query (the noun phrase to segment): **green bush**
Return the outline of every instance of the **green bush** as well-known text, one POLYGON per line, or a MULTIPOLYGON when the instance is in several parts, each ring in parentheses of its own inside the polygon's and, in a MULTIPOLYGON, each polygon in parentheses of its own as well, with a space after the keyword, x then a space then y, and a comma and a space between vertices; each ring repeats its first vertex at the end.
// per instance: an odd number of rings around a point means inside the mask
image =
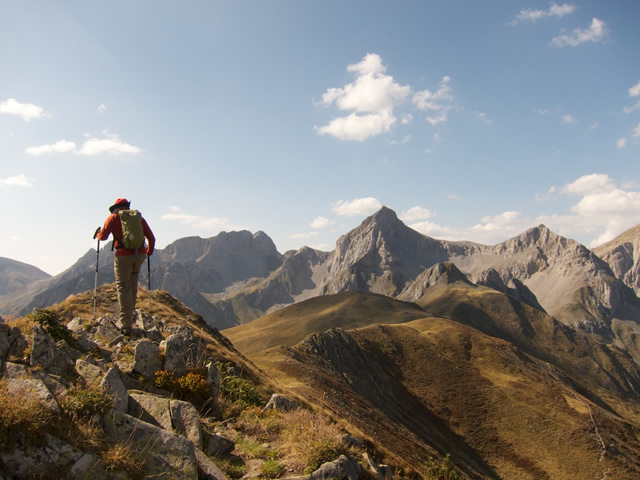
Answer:
POLYGON ((75 418, 89 419, 96 414, 103 414, 113 406, 113 399, 98 386, 87 387, 81 386, 75 386, 67 389, 67 395, 61 403, 61 408, 69 415, 75 418))
POLYGON ((459 476, 450 461, 450 455, 447 453, 440 464, 431 457, 426 460, 427 472, 426 478, 429 480, 458 480, 459 476))
POLYGON ((254 406, 260 406, 264 404, 264 401, 256 387, 242 378, 230 373, 230 365, 226 363, 217 363, 216 366, 220 374, 220 393, 228 400, 239 405, 243 408, 248 408, 254 406))
POLYGON ((261 468, 261 472, 264 477, 271 479, 277 478, 281 475, 284 470, 284 466, 277 460, 273 459, 268 459, 262 464, 261 468))
POLYGON ((51 310, 45 309, 36 309, 30 314, 26 316, 28 318, 36 322, 42 326, 56 342, 62 340, 64 340, 69 346, 75 346, 76 342, 71 331, 66 328, 66 326, 60 323, 57 313, 51 310))
POLYGON ((211 398, 211 392, 210 387, 206 380, 206 373, 200 369, 188 370, 184 375, 176 376, 174 372, 163 370, 155 372, 154 386, 166 390, 172 393, 176 398, 193 401, 200 403, 204 402, 211 398))

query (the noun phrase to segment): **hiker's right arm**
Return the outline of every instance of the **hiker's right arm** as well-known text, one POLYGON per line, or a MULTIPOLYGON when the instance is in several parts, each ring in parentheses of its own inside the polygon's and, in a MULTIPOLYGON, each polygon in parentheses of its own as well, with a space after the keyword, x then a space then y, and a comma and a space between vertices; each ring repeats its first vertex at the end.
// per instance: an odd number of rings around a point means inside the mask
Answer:
POLYGON ((114 216, 112 213, 106 220, 103 227, 96 233, 96 238, 102 241, 105 241, 113 231, 113 224, 114 216))

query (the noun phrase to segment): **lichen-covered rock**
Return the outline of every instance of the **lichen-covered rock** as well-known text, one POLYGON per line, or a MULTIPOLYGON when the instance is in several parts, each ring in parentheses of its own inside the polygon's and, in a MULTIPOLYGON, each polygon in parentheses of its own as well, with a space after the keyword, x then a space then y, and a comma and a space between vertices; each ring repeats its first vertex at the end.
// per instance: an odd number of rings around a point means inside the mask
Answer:
POLYGON ((76 362, 76 372, 84 379, 87 384, 98 384, 101 380, 103 376, 103 372, 101 368, 85 360, 79 359, 76 362))
POLYGON ((177 334, 173 334, 166 339, 165 346, 165 361, 164 366, 165 370, 174 372, 178 377, 186 372, 185 350, 185 342, 182 336, 177 334))
POLYGON ((38 366, 46 370, 48 368, 54 363, 55 359, 56 343, 47 331, 43 327, 36 323, 33 327, 33 343, 31 352, 30 363, 32 367, 38 366))
POLYGON ((273 394, 266 406, 263 408, 262 413, 264 413, 269 410, 275 410, 279 412, 286 412, 294 410, 298 407, 295 402, 282 395, 278 394, 273 394))
POLYGON ((127 443, 134 451, 144 452, 145 461, 143 467, 143 477, 164 478, 168 479, 177 478, 198 480, 198 469, 195 448, 192 442, 181 436, 125 414, 114 411, 112 415, 107 415, 103 420, 103 428, 108 436, 118 441, 127 443))
POLYGON ((203 440, 200 419, 196 408, 190 403, 173 399, 170 403, 171 416, 173 425, 173 430, 177 433, 187 438, 199 449, 203 449, 203 440))
POLYGON ((34 378, 19 378, 17 379, 9 379, 7 382, 8 391, 12 394, 35 399, 55 415, 59 415, 61 411, 59 406, 53 395, 42 380, 34 378))
POLYGON ((128 399, 129 395, 120 377, 120 372, 119 367, 115 366, 110 368, 103 378, 100 385, 113 399, 113 409, 123 413, 127 411, 128 405, 128 399))
POLYGON ((13 451, 0 453, 0 458, 4 464, 12 473, 12 478, 61 478, 61 472, 65 472, 83 457, 84 453, 61 440, 49 434, 44 434, 45 447, 31 445, 18 445, 13 451))
POLYGON ((155 395, 139 392, 130 392, 128 407, 128 414, 151 424, 172 432, 172 423, 170 403, 170 399, 155 395))
POLYGON ((359 480, 360 465, 352 458, 341 455, 337 460, 323 464, 320 468, 313 472, 310 476, 311 480, 337 479, 346 480, 359 480))
POLYGON ((154 373, 162 368, 162 362, 159 356, 159 347, 149 339, 141 339, 135 346, 133 372, 150 379, 154 378, 154 373))

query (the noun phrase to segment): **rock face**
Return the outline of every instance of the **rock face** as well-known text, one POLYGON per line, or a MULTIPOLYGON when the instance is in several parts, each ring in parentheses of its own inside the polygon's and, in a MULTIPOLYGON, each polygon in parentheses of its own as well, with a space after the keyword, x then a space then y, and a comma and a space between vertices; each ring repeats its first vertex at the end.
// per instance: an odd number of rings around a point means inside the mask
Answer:
POLYGON ((621 279, 624 283, 635 291, 636 295, 640 295, 640 225, 628 230, 609 242, 601 246, 594 249, 594 253, 607 262, 618 279, 621 279))

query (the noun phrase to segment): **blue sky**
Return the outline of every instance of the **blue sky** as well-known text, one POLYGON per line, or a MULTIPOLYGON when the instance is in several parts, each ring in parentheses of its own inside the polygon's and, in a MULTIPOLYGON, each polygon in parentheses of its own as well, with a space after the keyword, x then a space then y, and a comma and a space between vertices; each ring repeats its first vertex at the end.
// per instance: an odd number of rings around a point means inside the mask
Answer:
POLYGON ((95 244, 91 236, 116 198, 127 197, 149 222, 161 248, 179 238, 242 229, 267 232, 281 252, 306 246, 332 250, 338 237, 386 204, 409 225, 430 237, 496 244, 541 223, 592 248, 640 222, 640 3, 635 0, 558 2, 524 1, 223 1, 112 1, 108 2, 0 0, 0 196, 3 224, 0 254, 56 274, 67 268, 95 244))

